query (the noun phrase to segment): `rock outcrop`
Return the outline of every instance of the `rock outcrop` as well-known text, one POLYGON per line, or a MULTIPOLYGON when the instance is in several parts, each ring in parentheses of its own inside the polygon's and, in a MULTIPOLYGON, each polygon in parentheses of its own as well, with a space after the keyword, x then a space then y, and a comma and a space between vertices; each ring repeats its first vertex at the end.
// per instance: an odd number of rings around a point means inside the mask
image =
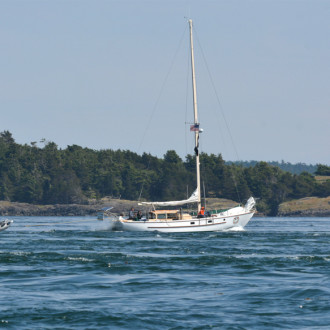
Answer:
POLYGON ((297 200, 290 201, 280 204, 278 212, 278 216, 316 217, 330 217, 330 196, 329 196, 325 198, 312 197, 308 197, 297 200))
POLYGON ((137 201, 132 201, 116 199, 104 198, 100 200, 90 200, 88 204, 66 204, 44 205, 37 205, 25 203, 12 202, 4 201, 0 201, 0 216, 75 216, 96 215, 99 210, 104 207, 112 207, 114 208, 110 211, 116 214, 127 213, 131 207, 144 211, 148 208, 139 206, 137 201))

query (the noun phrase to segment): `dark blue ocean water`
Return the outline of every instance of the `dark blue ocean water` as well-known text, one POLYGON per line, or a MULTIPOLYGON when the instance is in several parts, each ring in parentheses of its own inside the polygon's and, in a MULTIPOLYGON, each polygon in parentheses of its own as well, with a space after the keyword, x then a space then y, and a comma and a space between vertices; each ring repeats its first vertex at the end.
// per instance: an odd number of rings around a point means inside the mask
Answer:
POLYGON ((294 329, 330 329, 330 218, 253 218, 244 231, 174 234, 115 232, 107 230, 107 223, 88 218, 66 217, 10 217, 15 221, 10 229, 0 233, 0 280, 1 286, 0 327, 11 329, 265 329, 273 328, 294 329))

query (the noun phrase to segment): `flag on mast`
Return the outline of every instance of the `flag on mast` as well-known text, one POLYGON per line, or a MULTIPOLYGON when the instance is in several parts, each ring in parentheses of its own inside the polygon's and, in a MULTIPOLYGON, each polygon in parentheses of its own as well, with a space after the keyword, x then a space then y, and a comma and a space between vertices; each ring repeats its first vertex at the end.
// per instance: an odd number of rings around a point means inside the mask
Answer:
POLYGON ((190 126, 190 131, 199 131, 199 124, 195 124, 193 125, 190 126))

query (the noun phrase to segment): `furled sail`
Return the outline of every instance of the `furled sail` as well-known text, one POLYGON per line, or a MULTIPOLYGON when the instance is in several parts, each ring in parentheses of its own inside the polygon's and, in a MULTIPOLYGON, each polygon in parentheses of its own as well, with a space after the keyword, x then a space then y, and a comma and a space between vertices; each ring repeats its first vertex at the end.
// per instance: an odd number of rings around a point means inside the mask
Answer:
POLYGON ((246 211, 248 211, 248 212, 252 210, 254 207, 256 203, 255 199, 252 197, 250 197, 247 202, 245 206, 246 211))
POLYGON ((189 203, 195 203, 199 201, 198 191, 197 188, 194 192, 188 199, 179 201, 158 202, 142 202, 138 204, 143 205, 147 205, 164 206, 174 206, 181 205, 189 203))

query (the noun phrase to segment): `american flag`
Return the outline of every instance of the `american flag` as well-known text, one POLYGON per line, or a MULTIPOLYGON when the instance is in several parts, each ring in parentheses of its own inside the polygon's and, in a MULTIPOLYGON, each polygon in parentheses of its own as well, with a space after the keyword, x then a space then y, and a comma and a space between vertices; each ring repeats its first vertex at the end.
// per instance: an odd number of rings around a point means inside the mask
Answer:
POLYGON ((190 131, 199 131, 199 124, 195 124, 193 125, 190 126, 190 131))

